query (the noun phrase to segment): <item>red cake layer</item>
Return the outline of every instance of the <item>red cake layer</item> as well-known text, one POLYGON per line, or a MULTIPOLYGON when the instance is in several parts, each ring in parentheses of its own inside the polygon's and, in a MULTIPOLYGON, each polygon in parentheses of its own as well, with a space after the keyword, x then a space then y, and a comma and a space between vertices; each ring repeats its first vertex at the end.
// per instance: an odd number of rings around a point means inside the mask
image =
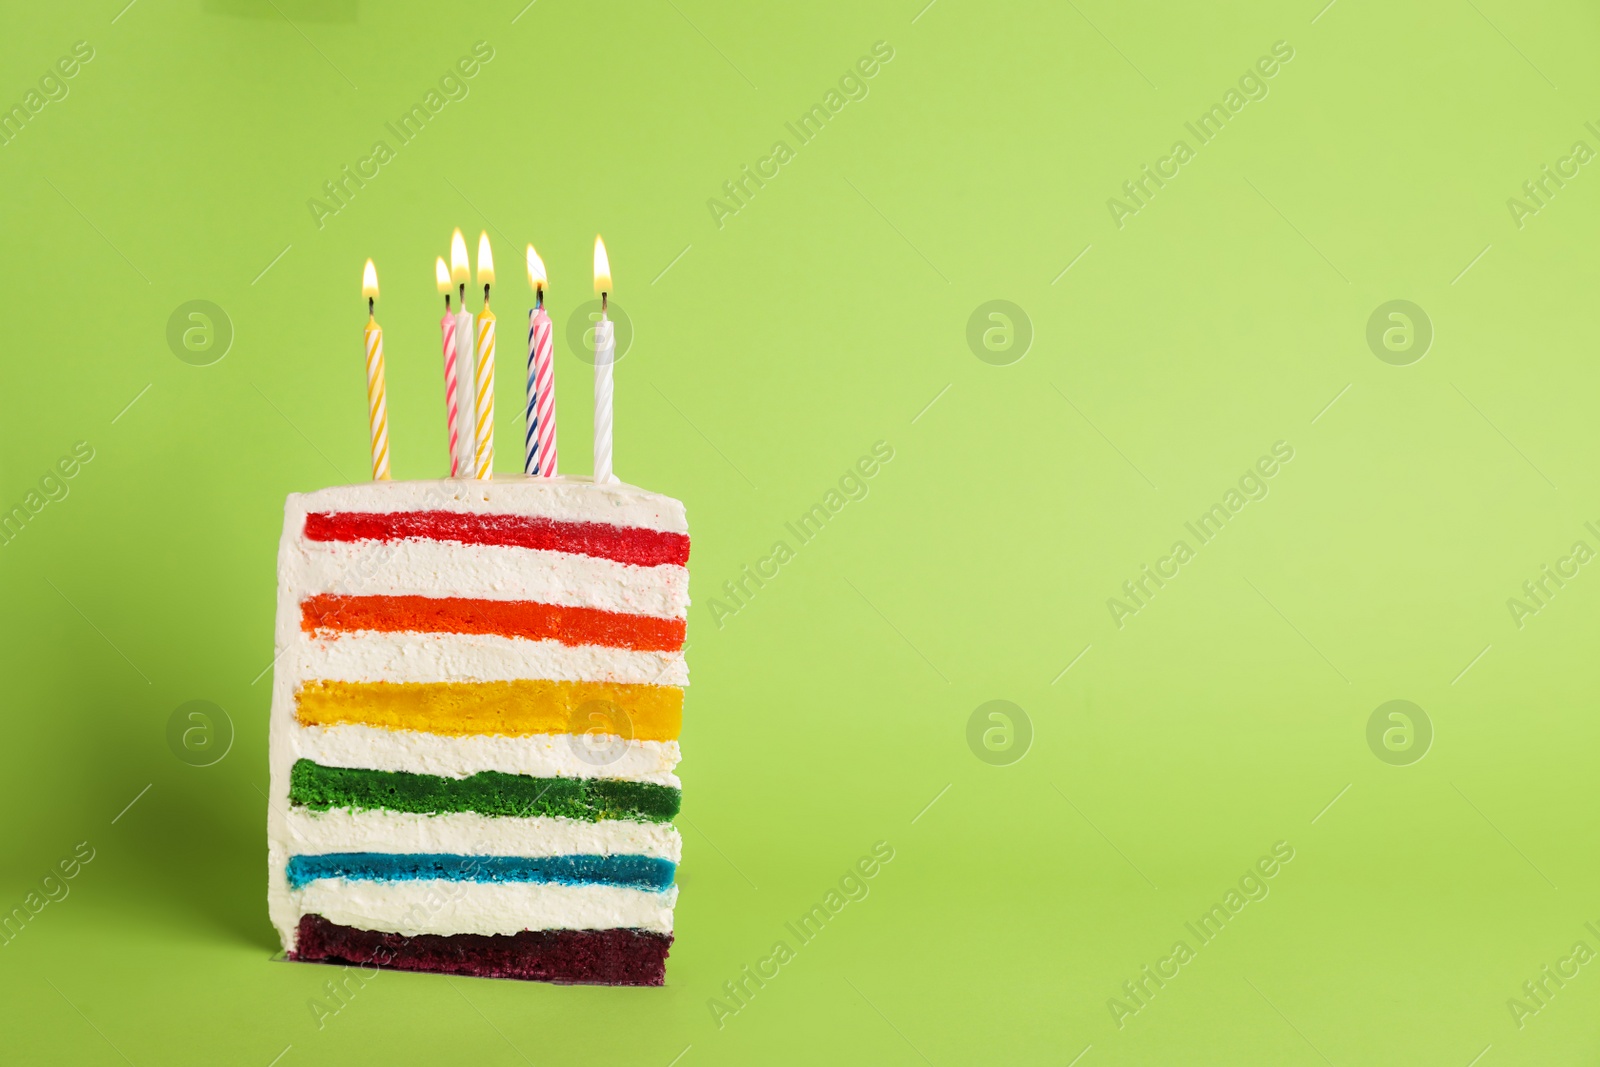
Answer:
POLYGON ((611 612, 595 608, 544 604, 539 602, 403 595, 356 596, 319 594, 302 601, 302 629, 308 633, 321 630, 469 634, 486 634, 533 640, 555 640, 570 646, 597 645, 643 651, 677 651, 683 647, 687 623, 683 620, 611 612))
POLYGON ((686 565, 691 541, 687 534, 588 522, 574 522, 524 516, 462 513, 447 511, 415 511, 386 513, 337 512, 307 514, 303 533, 308 540, 350 542, 367 540, 386 541, 420 539, 547 550, 585 555, 641 566, 686 565))
POLYGON ((663 986, 666 961, 673 936, 629 929, 526 931, 513 935, 456 934, 403 936, 399 934, 364 930, 333 923, 316 914, 305 914, 299 922, 297 951, 290 957, 297 960, 339 962, 414 971, 583 984, 663 986))

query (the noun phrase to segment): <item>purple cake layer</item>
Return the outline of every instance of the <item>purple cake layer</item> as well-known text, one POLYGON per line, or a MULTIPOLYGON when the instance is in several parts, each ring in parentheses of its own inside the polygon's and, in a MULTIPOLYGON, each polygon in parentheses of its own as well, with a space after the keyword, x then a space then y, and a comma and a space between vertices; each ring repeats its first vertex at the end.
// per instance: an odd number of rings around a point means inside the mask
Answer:
POLYGON ((406 936, 335 924, 316 914, 305 914, 300 920, 295 960, 342 962, 407 970, 485 977, 591 984, 657 986, 664 985, 665 963, 673 936, 631 929, 525 931, 512 935, 459 934, 406 936))

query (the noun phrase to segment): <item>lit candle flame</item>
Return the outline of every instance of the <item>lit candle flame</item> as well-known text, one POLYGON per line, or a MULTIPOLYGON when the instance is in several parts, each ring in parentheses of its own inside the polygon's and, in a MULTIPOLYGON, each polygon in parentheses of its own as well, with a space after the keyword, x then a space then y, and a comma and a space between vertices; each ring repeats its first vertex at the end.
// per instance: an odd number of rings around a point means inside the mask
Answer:
POLYGON ((451 280, 456 283, 464 283, 470 280, 470 275, 467 251, 464 239, 460 229, 456 228, 453 232, 451 240, 451 280))
POLYGON ((597 235, 594 252, 594 288, 597 293, 604 293, 612 291, 612 282, 608 256, 602 239, 597 235))
POLYGON ((369 258, 366 262, 363 272, 362 295, 370 299, 376 299, 379 294, 379 287, 375 268, 373 260, 369 258))
POLYGON ((530 287, 536 291, 543 287, 547 286, 547 278, 544 263, 530 243, 526 249, 527 267, 530 287))
POLYGON ((492 284, 495 280, 493 259, 488 237, 486 231, 480 233, 477 257, 477 280, 479 284, 486 285, 492 284))
POLYGON ((453 287, 450 273, 442 257, 436 257, 436 278, 437 288, 440 293, 448 295, 453 287))

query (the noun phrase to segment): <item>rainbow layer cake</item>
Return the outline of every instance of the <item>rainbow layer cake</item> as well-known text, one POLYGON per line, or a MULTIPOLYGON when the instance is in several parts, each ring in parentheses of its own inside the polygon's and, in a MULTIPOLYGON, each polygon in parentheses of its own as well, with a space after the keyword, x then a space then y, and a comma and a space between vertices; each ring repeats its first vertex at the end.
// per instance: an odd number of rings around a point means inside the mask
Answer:
POLYGON ((467 975, 627 985, 661 985, 673 935, 674 873, 680 857, 678 741, 687 668, 683 657, 690 543, 681 502, 629 486, 575 479, 512 477, 490 480, 382 481, 289 496, 279 556, 276 671, 270 715, 269 908, 288 957, 467 975))

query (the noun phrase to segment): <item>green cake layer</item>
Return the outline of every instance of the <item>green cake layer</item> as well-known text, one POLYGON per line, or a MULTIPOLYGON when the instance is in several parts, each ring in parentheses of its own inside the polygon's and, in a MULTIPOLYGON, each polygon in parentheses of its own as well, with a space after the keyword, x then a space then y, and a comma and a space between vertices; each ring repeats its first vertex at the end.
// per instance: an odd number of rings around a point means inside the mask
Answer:
POLYGON ((462 779, 414 773, 326 766, 301 758, 291 770, 290 800, 294 804, 321 811, 334 808, 379 809, 428 814, 468 812, 484 815, 520 817, 553 816, 589 821, 614 820, 668 822, 678 813, 681 797, 679 789, 652 783, 608 779, 544 778, 486 771, 462 779))

